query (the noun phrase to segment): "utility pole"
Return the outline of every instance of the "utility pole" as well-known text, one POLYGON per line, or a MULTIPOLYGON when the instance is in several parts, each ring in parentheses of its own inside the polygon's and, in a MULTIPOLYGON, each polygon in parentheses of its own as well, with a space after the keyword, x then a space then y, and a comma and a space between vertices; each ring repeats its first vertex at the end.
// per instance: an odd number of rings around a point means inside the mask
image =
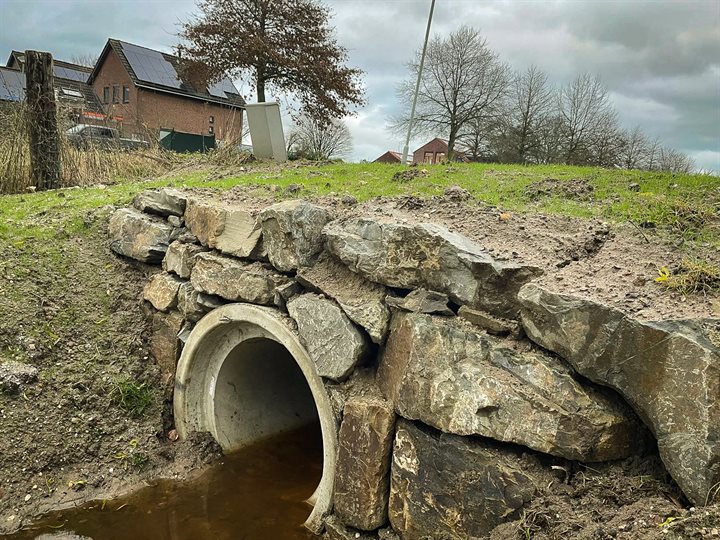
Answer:
POLYGON ((418 73, 411 111, 406 139, 403 151, 402 163, 406 165, 409 149, 409 143, 413 126, 417 100, 420 87, 426 52, 431 26, 435 3, 435 0, 432 0, 428 20, 420 63, 418 73))
POLYGON ((25 53, 26 100, 28 112, 27 116, 30 144, 31 171, 38 190, 53 189, 59 187, 60 179, 60 147, 57 122, 57 115, 53 79, 53 62, 51 53, 28 50, 25 53))

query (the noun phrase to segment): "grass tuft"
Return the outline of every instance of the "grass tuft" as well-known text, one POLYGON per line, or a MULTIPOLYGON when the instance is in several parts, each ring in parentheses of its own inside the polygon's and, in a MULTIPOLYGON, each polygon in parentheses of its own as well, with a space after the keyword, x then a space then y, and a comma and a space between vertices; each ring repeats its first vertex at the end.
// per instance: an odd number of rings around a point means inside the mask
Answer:
POLYGON ((684 259, 681 263, 678 270, 674 272, 664 267, 659 270, 659 277, 655 280, 662 285, 683 294, 698 293, 707 293, 720 291, 720 266, 708 262, 703 260, 693 259, 684 259))
POLYGON ((141 416, 151 405, 153 401, 153 395, 151 389, 144 383, 140 383, 128 377, 121 377, 114 380, 111 394, 111 398, 113 402, 127 412, 132 417, 136 418, 141 416))

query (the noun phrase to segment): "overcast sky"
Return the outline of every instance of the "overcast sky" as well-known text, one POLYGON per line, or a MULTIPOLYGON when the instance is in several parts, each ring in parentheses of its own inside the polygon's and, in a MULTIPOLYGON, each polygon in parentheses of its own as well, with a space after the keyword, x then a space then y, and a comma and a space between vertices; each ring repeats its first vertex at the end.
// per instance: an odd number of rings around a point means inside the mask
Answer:
MULTIPOLYGON (((641 125, 649 135, 659 137, 667 144, 692 155, 699 167, 720 171, 720 0, 670 1, 543 1, 437 0, 432 33, 446 35, 463 23, 479 29, 502 58, 519 71, 534 63, 547 72, 552 83, 560 86, 584 70, 599 74, 609 89, 623 126, 641 125)), ((48 49, 59 59, 69 60, 78 55, 98 55, 108 36, 170 52, 179 22, 188 19, 195 9, 195 0, 0 0, 0 53, 4 62, 12 49, 48 49)), ((389 149, 401 150, 403 142, 386 130, 386 122, 400 108, 395 93, 397 82, 407 77, 405 63, 421 45, 431 0, 327 0, 335 15, 333 20, 339 42, 349 50, 350 64, 364 70, 368 104, 348 121, 354 137, 354 159, 373 159, 389 149)))

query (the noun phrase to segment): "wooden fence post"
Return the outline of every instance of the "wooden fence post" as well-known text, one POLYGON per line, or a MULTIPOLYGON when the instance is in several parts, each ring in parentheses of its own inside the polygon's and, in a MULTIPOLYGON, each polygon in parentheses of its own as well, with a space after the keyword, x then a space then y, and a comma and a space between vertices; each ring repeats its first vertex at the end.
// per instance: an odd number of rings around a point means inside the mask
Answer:
POLYGON ((28 127, 30 142, 31 171, 37 190, 53 189, 59 187, 61 171, 60 164, 60 145, 57 122, 57 114, 54 91, 53 76, 53 62, 51 53, 27 50, 25 54, 26 98, 28 113, 28 127))

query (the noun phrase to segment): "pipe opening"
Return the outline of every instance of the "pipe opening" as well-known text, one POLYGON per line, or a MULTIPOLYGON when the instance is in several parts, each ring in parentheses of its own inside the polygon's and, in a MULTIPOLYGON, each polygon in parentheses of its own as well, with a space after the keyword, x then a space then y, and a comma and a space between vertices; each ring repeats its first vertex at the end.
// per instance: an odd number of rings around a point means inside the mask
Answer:
POLYGON ((301 430, 308 434, 312 424, 319 425, 321 447, 317 450, 321 458, 309 457, 308 465, 322 470, 317 487, 308 500, 313 509, 305 525, 314 532, 322 531, 323 517, 330 512, 332 505, 338 425, 327 391, 313 361, 299 340, 290 320, 275 309, 245 304, 229 304, 214 310, 198 322, 187 340, 177 367, 175 385, 174 408, 176 427, 181 438, 193 431, 209 431, 227 453, 280 434, 301 430))
POLYGON ((318 411, 311 391, 302 371, 288 350, 278 342, 265 338, 256 338, 244 341, 231 350, 218 373, 215 388, 214 410, 215 434, 219 444, 226 450, 231 451, 264 438, 319 423, 318 411))

